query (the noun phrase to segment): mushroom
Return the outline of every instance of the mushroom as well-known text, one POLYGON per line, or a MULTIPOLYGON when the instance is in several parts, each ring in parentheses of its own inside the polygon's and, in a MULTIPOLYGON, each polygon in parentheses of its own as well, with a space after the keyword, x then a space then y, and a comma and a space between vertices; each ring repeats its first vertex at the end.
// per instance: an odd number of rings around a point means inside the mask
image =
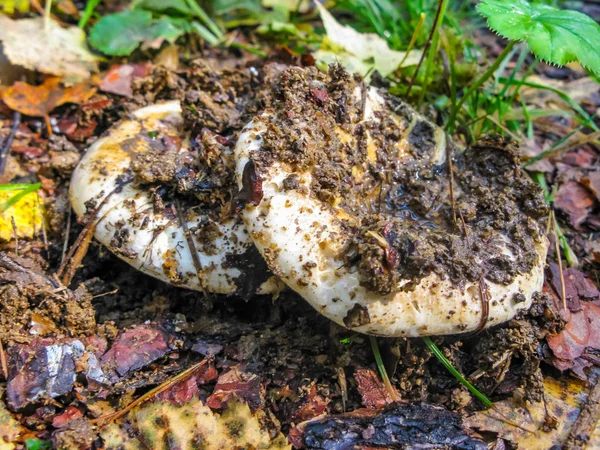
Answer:
POLYGON ((375 335, 412 337, 472 332, 507 321, 530 307, 535 293, 541 290, 547 245, 542 222, 546 209, 539 188, 521 171, 516 147, 495 138, 465 149, 458 148, 441 129, 383 90, 368 86, 333 65, 326 76, 313 69, 288 69, 275 87, 275 102, 243 129, 235 148, 237 182, 242 191, 260 191, 261 197, 245 204, 241 215, 256 246, 266 260, 270 270, 326 317, 354 331, 375 335))
MULTIPOLYGON (((215 208, 193 194, 211 189, 210 185, 203 186, 196 176, 193 181, 201 188, 191 189, 187 199, 163 186, 163 180, 170 179, 186 182, 185 163, 182 170, 173 174, 173 167, 164 168, 167 174, 160 174, 161 164, 167 164, 167 158, 183 161, 198 158, 190 148, 189 133, 184 132, 180 104, 176 100, 141 108, 113 127, 89 148, 73 173, 70 189, 70 200, 76 214, 94 221, 96 239, 129 264, 147 274, 171 284, 212 293, 229 294, 235 293, 250 294, 267 278, 264 264, 255 249, 239 216, 231 212, 228 204, 215 208), (150 170, 152 164, 157 166, 156 180, 139 179, 139 173, 150 170)), ((225 148, 220 156, 224 165, 233 167, 232 150, 225 148)), ((223 196, 230 195, 229 185, 211 188, 223 196)))

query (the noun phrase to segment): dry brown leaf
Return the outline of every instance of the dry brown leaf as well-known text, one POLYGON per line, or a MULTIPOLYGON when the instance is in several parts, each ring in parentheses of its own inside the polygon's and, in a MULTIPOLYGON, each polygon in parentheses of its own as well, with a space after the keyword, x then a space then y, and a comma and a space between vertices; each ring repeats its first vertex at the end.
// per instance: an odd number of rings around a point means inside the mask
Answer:
POLYGON ((65 103, 74 103, 78 104, 86 101, 96 92, 95 88, 90 87, 88 83, 82 83, 66 88, 60 86, 61 80, 57 78, 49 78, 41 85, 35 86, 22 82, 16 82, 10 87, 3 92, 3 101, 12 109, 20 112, 26 115, 37 117, 45 117, 55 108, 65 103))
POLYGON ((4 52, 12 64, 21 66, 34 70, 63 77, 64 81, 69 84, 79 82, 89 78, 91 72, 96 72, 98 58, 87 49, 85 33, 77 27, 62 28, 59 24, 52 20, 45 22, 43 18, 13 20, 5 16, 0 16, 0 38, 4 46, 4 52))

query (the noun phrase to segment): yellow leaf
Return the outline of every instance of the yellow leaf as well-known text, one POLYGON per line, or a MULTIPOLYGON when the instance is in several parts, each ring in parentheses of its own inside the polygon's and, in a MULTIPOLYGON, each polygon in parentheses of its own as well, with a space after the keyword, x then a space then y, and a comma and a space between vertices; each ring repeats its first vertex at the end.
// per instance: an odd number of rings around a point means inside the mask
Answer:
MULTIPOLYGON (((18 238, 31 238, 35 237, 36 233, 41 230, 42 222, 41 208, 39 204, 38 196, 36 192, 30 192, 13 205, 8 208, 3 212, 0 213, 0 242, 7 242, 14 238, 13 224, 12 221, 13 217, 17 232, 18 238)), ((17 190, 0 190, 0 205, 4 204, 20 192, 17 190)))

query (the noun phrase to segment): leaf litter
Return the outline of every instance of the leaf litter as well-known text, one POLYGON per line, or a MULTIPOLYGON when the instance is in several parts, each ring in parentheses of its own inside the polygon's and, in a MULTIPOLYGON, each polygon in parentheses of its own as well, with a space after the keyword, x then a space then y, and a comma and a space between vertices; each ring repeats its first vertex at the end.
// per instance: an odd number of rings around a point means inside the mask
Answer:
POLYGON ((26 68, 61 77, 65 83, 70 84, 81 82, 89 79, 92 73, 97 72, 99 58, 87 49, 85 33, 80 28, 73 26, 64 28, 51 19, 38 18, 14 20, 0 14, 0 39, 3 44, 5 54, 12 63, 26 68))

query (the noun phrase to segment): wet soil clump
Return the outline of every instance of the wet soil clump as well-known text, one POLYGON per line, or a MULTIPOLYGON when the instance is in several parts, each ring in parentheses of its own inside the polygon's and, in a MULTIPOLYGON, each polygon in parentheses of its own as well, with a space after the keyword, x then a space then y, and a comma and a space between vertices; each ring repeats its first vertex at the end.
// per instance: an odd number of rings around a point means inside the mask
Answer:
MULTIPOLYGON (((414 286, 420 279, 434 273, 459 285, 482 280, 508 285, 518 276, 528 272, 540 262, 536 249, 545 239, 543 224, 548 210, 539 187, 528 178, 520 168, 520 155, 516 145, 498 138, 489 138, 463 150, 458 148, 435 126, 398 99, 381 90, 377 91, 379 103, 359 75, 350 75, 334 64, 326 74, 314 69, 291 68, 282 73, 274 87, 274 101, 269 118, 260 118, 266 127, 263 148, 252 155, 259 171, 277 159, 298 173, 309 172, 312 177, 311 194, 337 214, 341 210, 350 218, 341 220, 353 243, 347 250, 346 263, 357 267, 364 287, 384 295, 414 286)), ((291 180, 283 185, 292 190, 295 184, 291 180)))

